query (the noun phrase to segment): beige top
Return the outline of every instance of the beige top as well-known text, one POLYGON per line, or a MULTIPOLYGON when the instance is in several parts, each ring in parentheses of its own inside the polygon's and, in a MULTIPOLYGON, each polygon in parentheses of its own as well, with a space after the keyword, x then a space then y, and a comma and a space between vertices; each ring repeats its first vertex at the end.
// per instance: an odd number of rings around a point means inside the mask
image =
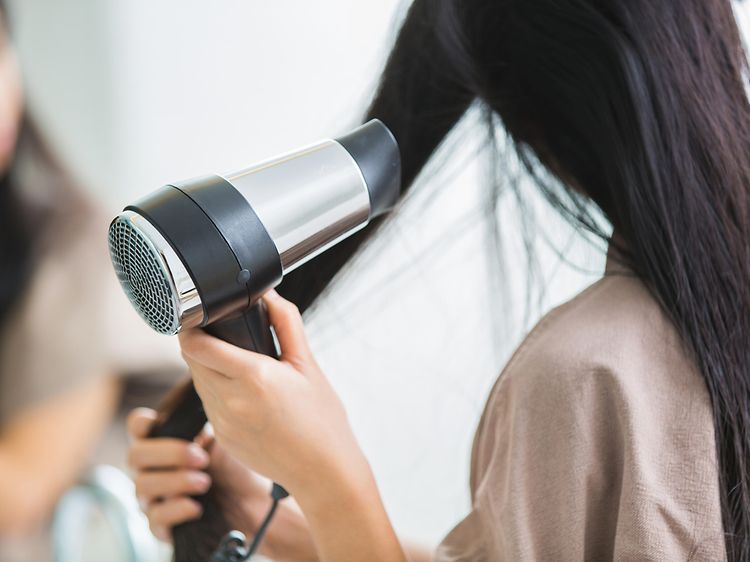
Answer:
POLYGON ((108 218, 88 208, 89 214, 76 214, 68 225, 59 216, 44 235, 48 237, 44 254, 35 266, 30 285, 0 333, 0 424, 24 408, 72 389, 96 377, 142 373, 162 373, 167 380, 174 380, 184 372, 176 339, 156 334, 140 319, 120 288, 108 256, 107 241, 108 218))
POLYGON ((552 311, 539 323, 516 352, 491 393, 474 442, 471 475, 472 511, 439 546, 436 561, 522 561, 631 560, 676 561, 725 559, 712 411, 705 383, 683 347, 673 325, 639 279, 609 259, 605 277, 570 302, 552 311))

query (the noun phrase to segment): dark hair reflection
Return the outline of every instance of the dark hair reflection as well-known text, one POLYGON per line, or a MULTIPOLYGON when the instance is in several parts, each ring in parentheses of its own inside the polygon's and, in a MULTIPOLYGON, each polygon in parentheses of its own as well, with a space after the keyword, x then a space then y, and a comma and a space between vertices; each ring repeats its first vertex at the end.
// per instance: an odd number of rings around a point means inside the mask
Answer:
MULTIPOLYGON (((27 286, 33 271, 34 258, 39 252, 39 244, 45 232, 49 210, 24 195, 20 169, 25 158, 38 171, 44 171, 48 181, 55 183, 55 187, 59 192, 59 206, 74 209, 85 208, 86 204, 73 185, 72 180, 52 153, 30 115, 26 111, 22 117, 15 154, 6 170, 0 170, 0 328, 4 323, 27 286)), ((0 51, 7 47, 9 33, 4 2, 0 1, 0 51)))

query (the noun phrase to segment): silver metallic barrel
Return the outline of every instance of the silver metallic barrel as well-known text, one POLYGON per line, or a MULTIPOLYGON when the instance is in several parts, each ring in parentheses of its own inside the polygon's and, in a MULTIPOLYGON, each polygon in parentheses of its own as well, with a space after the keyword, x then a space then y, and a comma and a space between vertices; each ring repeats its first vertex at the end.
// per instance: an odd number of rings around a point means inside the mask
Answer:
POLYGON ((285 274, 314 257, 367 224, 370 216, 370 198, 367 184, 357 163, 347 150, 336 141, 326 140, 303 149, 224 176, 249 202, 277 247, 285 274))

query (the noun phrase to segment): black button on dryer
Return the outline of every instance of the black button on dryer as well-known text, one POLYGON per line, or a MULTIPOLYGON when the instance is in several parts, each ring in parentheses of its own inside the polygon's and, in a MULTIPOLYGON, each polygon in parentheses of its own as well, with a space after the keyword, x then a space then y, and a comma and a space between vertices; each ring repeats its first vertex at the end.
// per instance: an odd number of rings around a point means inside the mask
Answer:
POLYGON ((237 280, 238 284, 245 285, 249 282, 251 276, 250 271, 246 269, 242 269, 238 274, 237 276, 237 280))

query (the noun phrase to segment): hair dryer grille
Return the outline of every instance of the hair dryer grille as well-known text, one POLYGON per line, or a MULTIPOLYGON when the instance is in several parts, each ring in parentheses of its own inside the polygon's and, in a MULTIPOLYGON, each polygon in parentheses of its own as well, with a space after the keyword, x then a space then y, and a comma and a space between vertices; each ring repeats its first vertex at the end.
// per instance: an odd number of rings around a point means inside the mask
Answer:
POLYGON ((119 217, 110 225, 109 238, 109 249, 117 276, 128 298, 145 321, 158 332, 171 335, 179 330, 179 317, 176 311, 172 281, 164 266, 160 255, 150 240, 146 237, 125 218, 119 217))

